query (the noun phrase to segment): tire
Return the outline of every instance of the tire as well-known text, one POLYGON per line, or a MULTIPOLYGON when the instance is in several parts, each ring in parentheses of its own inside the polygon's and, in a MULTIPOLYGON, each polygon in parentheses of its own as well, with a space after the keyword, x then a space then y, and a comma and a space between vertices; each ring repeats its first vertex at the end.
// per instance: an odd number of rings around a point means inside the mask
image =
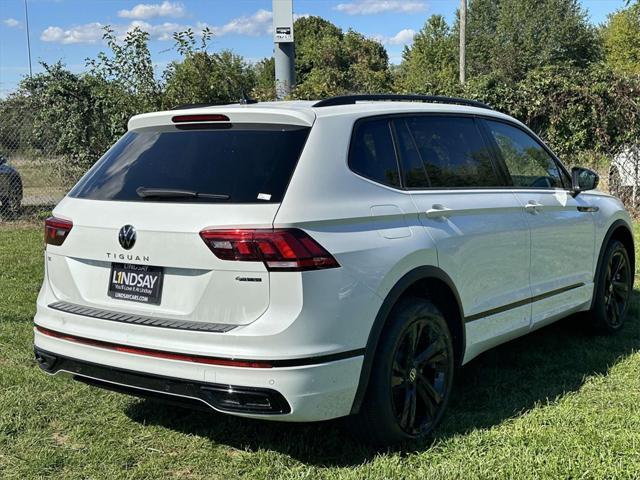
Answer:
POLYGON ((374 445, 388 445, 407 441, 420 440, 429 436, 442 418, 450 397, 454 371, 454 354, 450 332, 442 312, 429 300, 416 297, 409 297, 400 301, 391 312, 377 349, 367 391, 359 412, 348 419, 351 431, 356 438, 374 445), (411 341, 417 337, 417 344, 411 341))
POLYGON ((15 194, 10 196, 0 198, 0 202, 2 203, 1 210, 3 216, 8 219, 14 219, 18 217, 20 213, 21 206, 21 202, 19 194, 15 194))
POLYGON ((629 306, 633 283, 634 272, 631 271, 631 264, 627 250, 623 243, 617 240, 611 240, 606 248, 601 269, 596 280, 594 296, 594 303, 590 315, 592 325, 597 332, 609 334, 614 333, 622 328, 629 306))

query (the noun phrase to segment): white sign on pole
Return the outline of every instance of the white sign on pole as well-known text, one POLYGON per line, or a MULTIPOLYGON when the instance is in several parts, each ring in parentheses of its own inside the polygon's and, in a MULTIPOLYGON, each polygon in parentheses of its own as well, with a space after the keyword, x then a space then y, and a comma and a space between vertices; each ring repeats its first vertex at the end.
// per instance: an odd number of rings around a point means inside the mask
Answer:
POLYGON ((292 4, 293 0, 273 0, 273 17, 274 39, 274 43, 290 43, 294 42, 293 33, 293 23, 292 4))

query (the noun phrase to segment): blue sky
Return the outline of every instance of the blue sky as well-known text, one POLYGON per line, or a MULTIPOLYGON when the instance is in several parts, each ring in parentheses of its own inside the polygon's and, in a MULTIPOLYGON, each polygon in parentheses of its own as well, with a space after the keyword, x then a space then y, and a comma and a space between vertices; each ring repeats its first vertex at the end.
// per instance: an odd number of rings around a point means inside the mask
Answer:
MULTIPOLYGON (((189 27, 199 30, 206 24, 214 31, 213 49, 232 49, 251 62, 272 55, 271 18, 272 0, 28 0, 33 73, 41 70, 38 61, 53 62, 60 59, 73 71, 83 71, 86 57, 91 57, 104 48, 101 38, 101 26, 110 24, 120 33, 138 24, 151 33, 151 52, 159 70, 178 55, 172 48, 171 32, 189 27)), ((399 63, 404 45, 411 42, 412 36, 431 14, 443 14, 450 23, 453 19, 459 0, 294 0, 294 12, 298 15, 318 15, 326 18, 344 29, 352 28, 383 43, 388 51, 392 62, 399 63)), ((0 97, 6 96, 29 71, 28 64, 24 9, 24 0, 0 0, 0 97)), ((581 4, 588 10, 592 24, 602 23, 608 14, 624 6, 624 0, 582 0, 581 4)))

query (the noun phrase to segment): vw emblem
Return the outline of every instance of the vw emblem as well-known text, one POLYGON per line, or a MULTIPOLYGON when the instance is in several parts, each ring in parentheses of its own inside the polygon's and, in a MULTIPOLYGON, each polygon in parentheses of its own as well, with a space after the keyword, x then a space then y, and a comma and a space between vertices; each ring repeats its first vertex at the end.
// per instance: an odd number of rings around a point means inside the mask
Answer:
POLYGON ((118 238, 120 244, 125 250, 129 250, 135 245, 136 239, 136 232, 135 228, 131 225, 125 225, 120 229, 118 238))

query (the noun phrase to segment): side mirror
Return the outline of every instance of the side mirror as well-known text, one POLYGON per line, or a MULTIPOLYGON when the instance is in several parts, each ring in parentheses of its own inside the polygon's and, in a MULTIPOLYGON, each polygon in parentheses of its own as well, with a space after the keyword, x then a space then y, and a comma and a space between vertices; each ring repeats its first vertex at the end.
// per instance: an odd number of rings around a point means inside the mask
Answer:
POLYGON ((592 170, 581 167, 573 167, 571 171, 572 181, 572 189, 574 197, 584 191, 597 189, 599 181, 599 175, 592 170))

